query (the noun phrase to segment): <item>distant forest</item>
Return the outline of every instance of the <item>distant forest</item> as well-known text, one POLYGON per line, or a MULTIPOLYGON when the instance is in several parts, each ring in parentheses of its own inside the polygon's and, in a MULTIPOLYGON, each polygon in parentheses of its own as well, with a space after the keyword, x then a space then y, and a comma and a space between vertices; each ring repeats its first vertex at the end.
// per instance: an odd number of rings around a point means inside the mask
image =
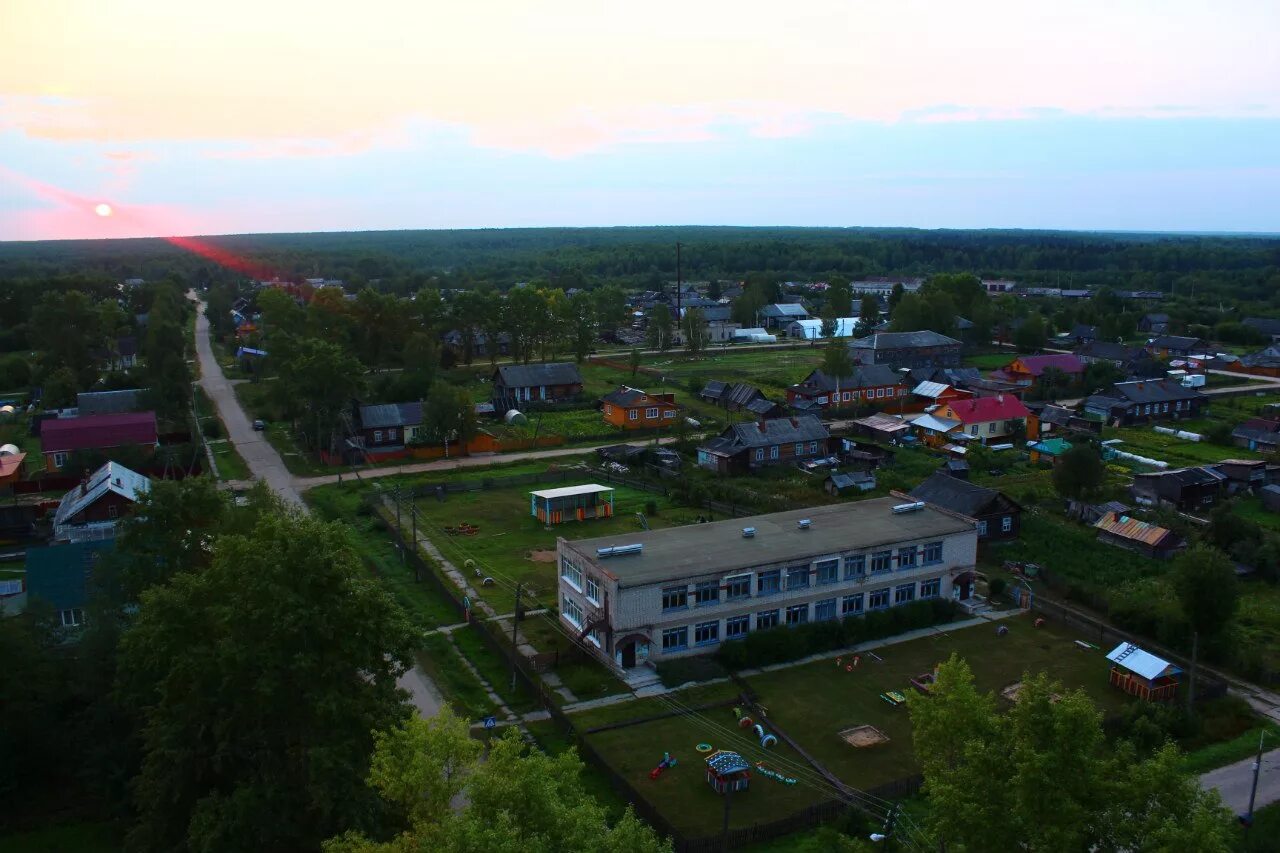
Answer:
MULTIPOLYGON (((354 289, 373 282, 379 289, 407 295, 426 285, 444 288, 491 284, 504 288, 520 281, 542 281, 558 287, 590 287, 609 282, 631 287, 658 286, 676 277, 676 241, 682 244, 682 272, 685 280, 740 279, 752 272, 786 280, 809 280, 834 275, 855 279, 880 275, 922 276, 942 272, 973 272, 985 277, 1011 277, 1025 283, 1067 287, 1107 286, 1222 297, 1275 305, 1280 297, 1280 237, 990 230, 686 227, 633 227, 403 231, 244 235, 200 238, 199 243, 284 279, 319 277, 344 280, 354 289)), ((214 262, 159 238, 130 240, 23 242, 0 243, 0 281, 56 279, 64 276, 155 279, 176 276, 189 283, 204 284, 240 277, 214 262)))

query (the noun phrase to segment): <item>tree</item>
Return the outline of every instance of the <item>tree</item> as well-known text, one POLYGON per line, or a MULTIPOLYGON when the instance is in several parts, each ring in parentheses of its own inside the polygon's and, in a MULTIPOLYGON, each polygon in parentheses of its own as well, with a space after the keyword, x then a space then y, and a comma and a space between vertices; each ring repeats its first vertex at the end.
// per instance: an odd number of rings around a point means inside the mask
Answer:
POLYGON ((1018 349, 1024 351, 1036 351, 1043 347, 1047 334, 1045 322, 1043 316, 1038 312, 1033 311, 1013 333, 1013 342, 1018 349))
POLYGON ((408 711, 395 679, 408 666, 415 637, 400 610, 362 568, 343 527, 292 514, 268 513, 246 534, 223 535, 212 541, 213 559, 205 571, 180 573, 143 593, 141 609, 120 642, 118 692, 142 720, 142 769, 135 783, 137 822, 129 836, 130 849, 141 851, 185 850, 315 849, 326 836, 375 825, 381 805, 360 782, 374 749, 371 732, 396 726, 408 711))
POLYGON ((1192 632, 1192 656, 1186 696, 1188 709, 1193 711, 1198 664, 1199 645, 1201 638, 1211 640, 1220 635, 1233 618, 1238 604, 1238 590, 1235 572, 1231 562, 1220 550, 1198 544, 1177 557, 1173 562, 1171 579, 1173 588, 1192 632))
POLYGON ((979 278, 971 273, 961 273, 957 274, 936 274, 929 277, 919 292, 924 295, 943 294, 949 297, 959 313, 968 318, 974 313, 977 306, 985 304, 988 300, 987 293, 979 278))
POLYGON ((47 374, 43 381, 42 405, 47 409, 75 406, 79 386, 75 374, 69 367, 60 367, 47 374))
POLYGON ((423 412, 423 430, 426 441, 444 445, 447 455, 450 441, 466 445, 475 435, 478 428, 474 401, 466 388, 438 380, 430 390, 423 412))
POLYGON ((178 421, 190 407, 192 374, 186 359, 186 316, 184 300, 174 287, 166 286, 158 290, 148 318, 147 334, 143 349, 146 362, 145 372, 149 404, 163 420, 178 421))
POLYGON ((99 316, 89 295, 81 290, 46 291, 30 311, 30 323, 35 339, 41 342, 41 367, 50 372, 65 369, 71 372, 77 388, 90 388, 97 379, 97 370, 90 344, 100 339, 97 327, 99 316))
POLYGON ((256 297, 256 305, 261 317, 261 327, 265 335, 269 336, 276 333, 299 334, 303 331, 306 319, 305 314, 293 296, 279 287, 268 287, 259 292, 256 297))
POLYGON ((598 336, 598 320, 596 312, 596 299, 586 291, 579 291, 562 302, 566 314, 565 325, 569 332, 570 347, 579 363, 585 360, 595 346, 598 336))
POLYGON ((908 698, 915 752, 921 763, 929 802, 928 828, 953 851, 1135 849, 1229 851, 1234 827, 1216 792, 1201 790, 1196 780, 1181 769, 1178 749, 1170 744, 1145 760, 1127 745, 1114 750, 1106 743, 1099 712, 1083 691, 1067 691, 1044 675, 1024 674, 1015 706, 1001 714, 992 695, 977 692, 968 665, 954 655, 941 665, 930 696, 911 694, 908 698), (1161 843, 1151 847, 1149 836, 1159 837, 1161 843))
POLYGON ((708 335, 706 322, 701 311, 696 308, 685 309, 685 313, 682 323, 683 335, 685 342, 685 350, 692 356, 699 356, 706 348, 708 335))
POLYGON ((323 448, 338 425, 339 416, 352 399, 358 397, 363 383, 363 366, 339 345, 311 338, 285 339, 276 388, 277 396, 284 410, 295 419, 306 419, 306 445, 316 449, 323 448))
POLYGON ((824 339, 829 339, 834 337, 838 329, 838 320, 836 316, 830 312, 830 307, 828 307, 821 316, 820 336, 824 339))
POLYGON ((665 304, 659 303, 651 310, 646 330, 648 346, 653 349, 657 349, 664 352, 669 349, 672 341, 673 322, 670 310, 665 304))
POLYGON ((766 305, 771 303, 765 285, 759 282, 753 282, 746 286, 742 295, 732 302, 731 313, 732 320, 748 328, 754 327, 759 323, 758 312, 766 305))
POLYGON ((887 300, 887 306, 891 314, 895 310, 905 294, 905 289, 902 283, 898 281, 892 288, 887 300))
POLYGON ((1078 442, 1065 452, 1054 467, 1052 473, 1052 480, 1055 488, 1059 495, 1066 499, 1077 501, 1092 499, 1100 493, 1104 482, 1105 467, 1097 448, 1087 442, 1078 442))
POLYGON ((1070 376, 1059 368, 1050 366, 1045 368, 1036 383, 1035 389, 1040 399, 1049 400, 1055 400, 1070 388, 1071 384, 1070 376))
POLYGON ((822 371, 827 375, 838 379, 849 377, 853 374, 854 366, 848 345, 843 342, 833 341, 823 347, 822 358, 822 371))
POLYGON ((721 282, 717 279, 713 277, 708 283, 707 291, 706 294, 709 299, 719 301, 722 297, 722 289, 721 282))
POLYGON ((624 291, 616 285, 610 284, 599 288, 593 292, 592 296, 595 303, 595 310, 601 332, 613 335, 628 321, 628 308, 624 291))
POLYGON ((864 294, 861 300, 859 312, 860 323, 858 330, 868 332, 880 322, 880 304, 878 298, 872 294, 864 294))
POLYGON ((1089 393, 1106 388, 1118 382, 1124 381, 1125 375, 1123 371, 1113 363, 1108 361, 1096 361, 1086 364, 1082 380, 1084 391, 1089 393))
POLYGON ((849 281, 842 277, 832 277, 829 282, 829 286, 826 295, 826 304, 832 316, 841 318, 852 316, 852 294, 849 281))
POLYGON ((591 850, 606 853, 660 853, 672 849, 628 809, 612 827, 603 808, 590 795, 581 781, 582 764, 572 749, 554 757, 537 750, 529 750, 513 726, 494 742, 485 761, 479 760, 479 748, 469 737, 466 724, 447 711, 429 720, 410 718, 388 733, 377 735, 377 748, 368 782, 405 818, 409 829, 390 842, 378 843, 354 831, 325 843, 325 853, 403 853, 410 851, 525 853, 555 853, 566 850, 591 850), (456 795, 464 794, 462 808, 449 807, 456 795))
POLYGON ((628 362, 632 379, 634 380, 642 363, 641 351, 637 348, 632 348, 629 353, 628 362))

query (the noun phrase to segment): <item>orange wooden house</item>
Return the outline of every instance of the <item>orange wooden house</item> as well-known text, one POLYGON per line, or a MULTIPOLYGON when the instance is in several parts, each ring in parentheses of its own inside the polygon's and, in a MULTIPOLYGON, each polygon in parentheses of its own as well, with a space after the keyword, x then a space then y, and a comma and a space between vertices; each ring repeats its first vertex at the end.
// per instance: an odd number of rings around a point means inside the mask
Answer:
POLYGON ((606 423, 625 429, 655 428, 675 424, 681 407, 676 404, 674 393, 650 394, 643 390, 622 386, 601 398, 603 418, 606 423))

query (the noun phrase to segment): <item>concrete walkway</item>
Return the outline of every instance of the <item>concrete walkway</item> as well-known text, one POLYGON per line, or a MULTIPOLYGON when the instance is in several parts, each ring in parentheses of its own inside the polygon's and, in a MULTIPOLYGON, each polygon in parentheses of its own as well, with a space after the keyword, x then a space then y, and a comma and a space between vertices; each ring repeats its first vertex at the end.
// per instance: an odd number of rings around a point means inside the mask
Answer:
MULTIPOLYGON (((1228 808, 1238 815, 1246 813, 1253 780, 1253 757, 1205 773, 1200 776, 1201 788, 1218 790, 1228 808)), ((1263 758, 1255 803, 1255 810, 1280 800, 1280 749, 1274 749, 1263 754, 1263 758)))

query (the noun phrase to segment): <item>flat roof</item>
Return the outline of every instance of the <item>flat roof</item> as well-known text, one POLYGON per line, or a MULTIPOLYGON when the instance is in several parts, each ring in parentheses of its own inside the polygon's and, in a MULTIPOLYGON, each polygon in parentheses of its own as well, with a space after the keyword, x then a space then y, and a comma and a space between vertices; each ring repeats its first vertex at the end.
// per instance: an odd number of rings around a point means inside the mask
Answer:
POLYGON ((765 565, 958 533, 975 530, 975 524, 928 506, 912 512, 893 514, 891 507, 912 501, 888 497, 806 508, 756 516, 649 531, 633 532, 566 542, 601 571, 619 580, 620 586, 639 586, 662 581, 726 573, 765 565), (596 549, 642 543, 642 552, 604 558, 596 557, 596 549), (755 535, 749 539, 742 536, 743 527, 755 527, 755 535), (806 518, 812 522, 808 530, 798 529, 797 522, 806 518))
POLYGON ((542 499, 548 499, 613 491, 613 487, 596 484, 585 484, 576 486, 570 486, 531 492, 533 496, 542 499))

